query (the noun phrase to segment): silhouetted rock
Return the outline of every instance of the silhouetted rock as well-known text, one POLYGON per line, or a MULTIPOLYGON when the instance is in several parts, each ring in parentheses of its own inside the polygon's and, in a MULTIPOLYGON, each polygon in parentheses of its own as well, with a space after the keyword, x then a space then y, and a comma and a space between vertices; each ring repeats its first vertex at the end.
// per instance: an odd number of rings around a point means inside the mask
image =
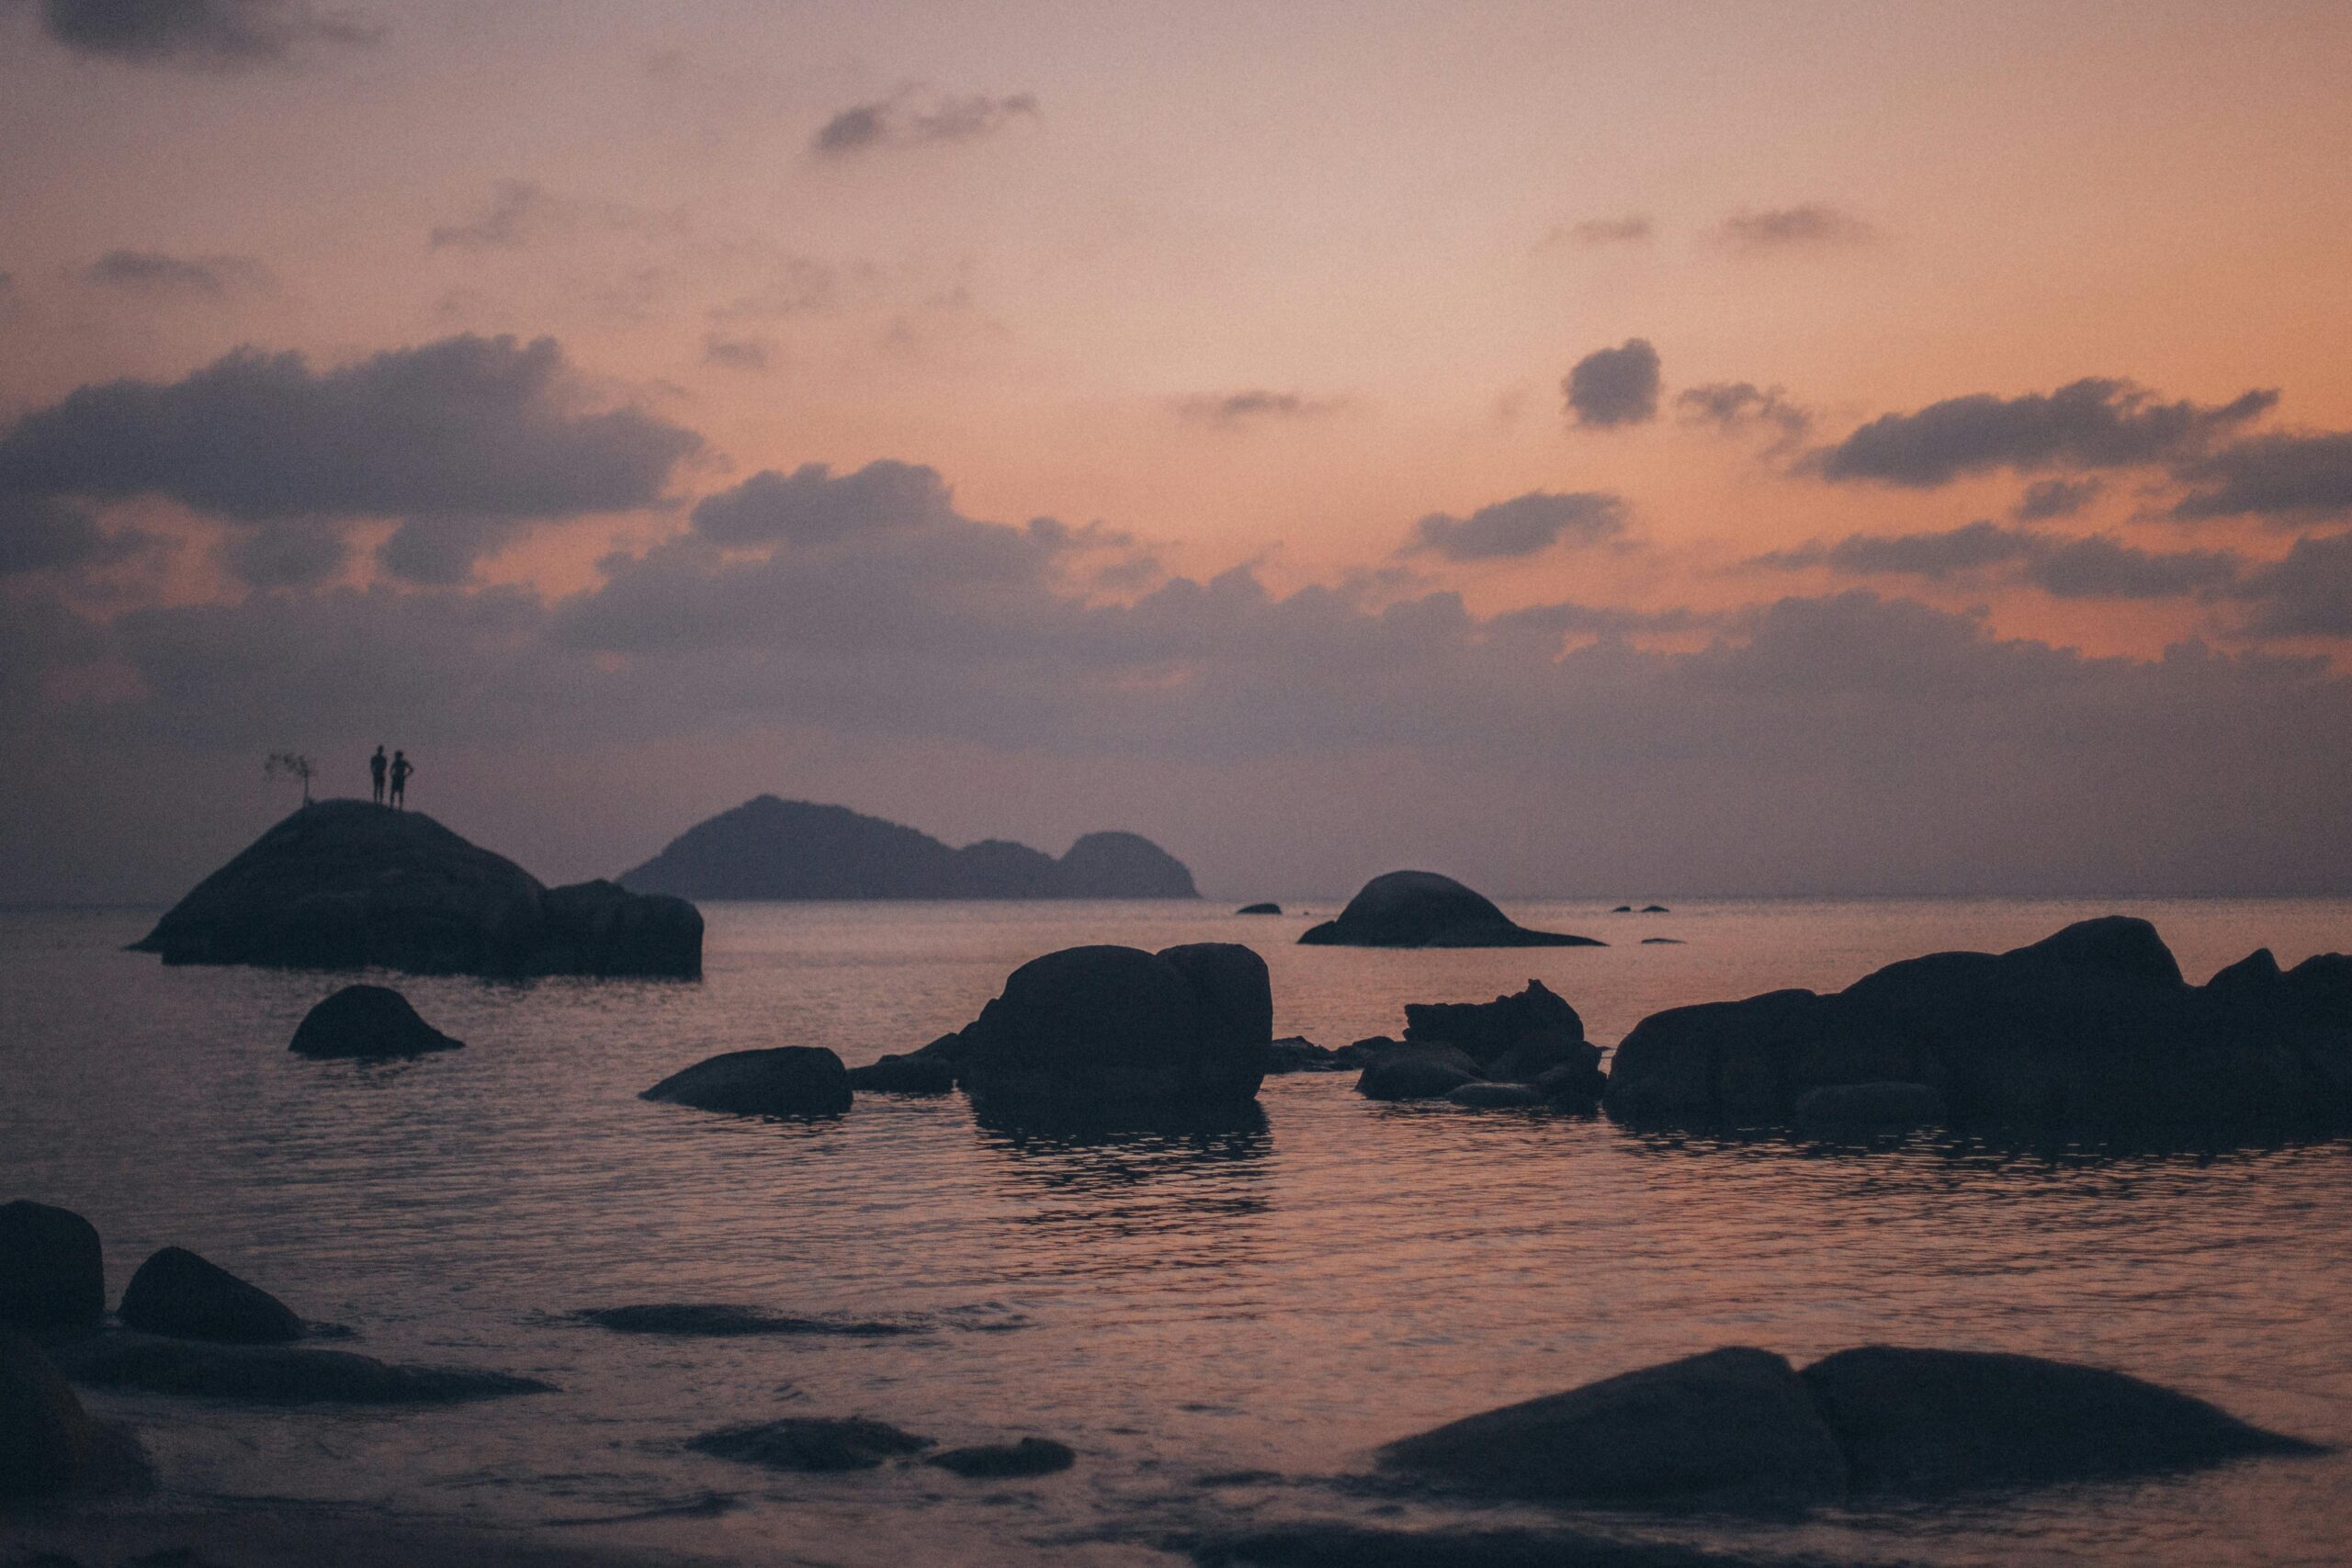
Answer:
POLYGON ((1237 910, 1237 914, 1247 916, 1281 916, 1283 912, 1282 907, 1277 903, 1269 901, 1254 903, 1244 906, 1237 910))
POLYGON ((295 1053, 316 1057, 390 1057, 461 1048, 464 1043, 430 1027, 397 990, 371 985, 352 985, 340 989, 313 1007, 300 1023, 288 1048, 295 1053))
POLYGON ((1475 1081, 1457 1086, 1443 1097, 1452 1103, 1472 1108, 1520 1108, 1545 1104, 1545 1096, 1531 1085, 1508 1082, 1475 1081))
POLYGON ((929 1457, 925 1462, 970 1479, 1029 1477, 1057 1472, 1073 1467, 1076 1456, 1071 1449, 1055 1440, 1025 1436, 1012 1444, 986 1444, 946 1450, 929 1457))
POLYGON ((1649 937, 1642 939, 1641 945, 1684 945, 1683 940, 1665 937, 1649 937))
POLYGON ((1656 904, 1652 904, 1644 907, 1639 912, 1646 914, 1651 913, 1666 913, 1670 911, 1666 906, 1656 904))
POLYGON ((1480 1081, 1483 1076, 1476 1061, 1453 1047, 1400 1045, 1397 1049, 1378 1054, 1363 1069, 1355 1091, 1369 1099, 1386 1101, 1442 1098, 1465 1084, 1480 1081))
POLYGON ((232 1345, 118 1332, 60 1344, 51 1352, 61 1370, 76 1384, 266 1404, 339 1403, 371 1404, 435 1404, 548 1391, 552 1385, 532 1379, 486 1371, 391 1364, 353 1352, 282 1346, 232 1345))
POLYGON ((1805 1369, 1801 1375, 1847 1457, 1854 1491, 1914 1496, 1978 1486, 2054 1483, 2086 1479, 2127 1477, 2206 1465, 2247 1455, 2313 1453, 2315 1446, 2256 1428, 2200 1400, 2109 1371, 2018 1355, 1873 1346, 1838 1352, 1805 1369))
POLYGON ((664 1078, 641 1095, 641 1099, 729 1113, 789 1118, 833 1117, 848 1111, 854 1099, 849 1077, 836 1054, 825 1047, 789 1046, 733 1052, 711 1057, 664 1078))
POLYGON ((1530 1085, 1556 1108, 1568 1111, 1589 1111, 1599 1109, 1608 1080, 1596 1066, 1568 1062, 1536 1076, 1530 1085))
POLYGON ((582 1320, 621 1333, 684 1337, 729 1337, 821 1336, 883 1337, 923 1332, 922 1325, 883 1321, 808 1317, 778 1314, 729 1303, 675 1303, 635 1304, 582 1311, 576 1314, 582 1320))
POLYGON ((1634 913, 1633 906, 1621 904, 1612 908, 1611 913, 1634 913))
POLYGON ((98 1234, 88 1221, 71 1211, 20 1199, 0 1206, 0 1323, 41 1328, 95 1325, 106 1311, 102 1249, 98 1234))
POLYGON ((1781 1357, 1758 1348, 1729 1348, 1623 1374, 1579 1388, 1474 1416, 1386 1446, 1379 1456, 1388 1469, 1454 1489, 1542 1503, 1656 1506, 1781 1507, 1834 1501, 1846 1492, 1846 1461, 1798 1375, 1781 1357))
POLYGON ((1188 869, 1149 841, 1131 832, 1085 834, 1060 861, 1023 845, 993 839, 956 850, 919 830, 841 807, 763 795, 690 828, 655 857, 620 878, 628 888, 701 898, 797 900, 1103 898, 1191 898, 1198 896, 1188 869))
POLYGON ((92 1419, 59 1371, 30 1338, 0 1328, 0 1501, 58 1497, 74 1493, 118 1489, 144 1479, 145 1467, 136 1441, 123 1429, 92 1419))
POLYGON ((1349 903, 1337 919, 1313 927, 1298 939, 1302 944, 1410 948, 1464 947, 1598 946, 1595 939, 1532 931, 1516 925, 1487 898, 1451 878, 1429 872, 1398 871, 1374 877, 1349 903))
POLYGON ((1810 1131, 1835 1131, 1843 1129, 1903 1128, 1935 1124, 1944 1120, 1945 1109, 1942 1094, 1929 1086, 1913 1083, 1869 1083, 1830 1086, 1808 1090, 1797 1098, 1792 1111, 1797 1125, 1810 1131))
POLYGON ((302 1321, 277 1298, 186 1249, 168 1246, 151 1256, 135 1272, 126 1289, 117 1314, 125 1326, 156 1335, 240 1344, 284 1343, 301 1337, 302 1321))
POLYGON ((2004 953, 1946 953, 1888 965, 1834 995, 1781 990, 1742 1001, 1672 1009, 1642 1021, 1616 1051, 1607 1096, 1611 1113, 1630 1119, 1785 1123, 1802 1097, 1817 1089, 1895 1082, 1939 1091, 1951 1119, 2055 1126, 2268 1129, 2342 1122, 2352 1115, 2352 960, 2326 954, 2282 975, 2259 956, 2230 967, 2205 987, 2189 987, 2153 928, 2143 920, 2113 917, 2077 923, 2041 942, 2004 953))
MULTIPOLYGON (((1329 1519, 1278 1523, 1171 1542, 1204 1568, 1826 1568, 1825 1560, 1815 1557, 1792 1558, 1770 1553, 1727 1553, 1716 1548, 1627 1540, 1562 1529, 1495 1527, 1481 1529, 1383 1529, 1329 1519)), ((1845 1562, 1845 1568, 1872 1568, 1869 1562, 1845 1562)))
POLYGON ((959 1034, 944 1035, 917 1052, 886 1055, 871 1064, 848 1069, 847 1077, 854 1090, 922 1095, 946 1093, 955 1088, 957 1077, 956 1057, 962 1043, 959 1034))
POLYGON ((1408 1003, 1404 1040, 1410 1045, 1454 1045, 1477 1063, 1482 1076, 1506 1081, 1525 1081, 1561 1065, 1598 1066, 1601 1054, 1585 1040, 1582 1021, 1571 1006, 1538 980, 1531 979, 1522 991, 1483 1003, 1408 1003))
POLYGON ((975 1101, 1002 1113, 1091 1116, 1171 1110, 1236 1110, 1255 1100, 1271 1038, 1272 994, 1263 961, 1245 946, 1203 943, 1172 948, 1157 954, 1118 946, 1083 946, 1047 954, 1021 966, 962 1035, 959 1078, 975 1101))
POLYGON ((1267 1046, 1264 1058, 1266 1073, 1270 1075, 1340 1070, 1347 1065, 1338 1052, 1319 1046, 1303 1037, 1292 1036, 1273 1041, 1267 1046))
POLYGON ((230 964, 335 969, 378 966, 413 973, 514 976, 550 974, 638 975, 691 977, 700 975, 701 917, 680 899, 644 899, 601 882, 548 890, 512 862, 469 843, 426 816, 349 800, 329 800, 304 807, 277 824, 177 903, 133 950, 159 953, 166 964, 230 964))
POLYGON ((691 1439, 687 1446, 695 1450, 773 1470, 817 1472, 872 1469, 891 1459, 916 1453, 933 1446, 933 1439, 912 1435, 881 1422, 860 1418, 789 1417, 767 1423, 730 1426, 691 1439))

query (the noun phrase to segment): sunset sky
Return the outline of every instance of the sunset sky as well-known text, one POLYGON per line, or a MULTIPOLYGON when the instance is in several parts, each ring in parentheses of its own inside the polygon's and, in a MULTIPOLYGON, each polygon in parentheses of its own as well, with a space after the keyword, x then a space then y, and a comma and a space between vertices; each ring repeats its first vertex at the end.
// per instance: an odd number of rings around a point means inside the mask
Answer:
POLYGON ((418 758, 413 804, 553 881, 620 872, 703 816, 761 792, 846 803, 960 841, 1133 828, 1170 848, 1216 897, 1339 893, 1400 864, 1450 871, 1500 895, 1995 891, 2346 891, 2352 869, 2352 9, 2341 4, 994 5, 225 0, 0 0, 0 899, 168 898, 293 805, 263 755, 308 751, 328 793, 359 793, 377 741, 418 758))

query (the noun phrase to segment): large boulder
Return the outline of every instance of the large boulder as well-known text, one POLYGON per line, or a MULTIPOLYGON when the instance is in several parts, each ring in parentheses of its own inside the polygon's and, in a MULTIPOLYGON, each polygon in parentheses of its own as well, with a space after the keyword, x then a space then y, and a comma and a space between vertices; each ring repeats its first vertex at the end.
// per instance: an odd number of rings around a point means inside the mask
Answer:
POLYGON ((1873 1346, 1838 1352, 1805 1369, 1801 1377, 1846 1455, 1854 1491, 1918 1496, 1977 1486, 2036 1484, 2131 1476, 2208 1465, 2247 1455, 2315 1452, 2313 1445, 2256 1428, 2200 1400, 2110 1371, 2018 1355, 1873 1346))
POLYGON ((1942 1094, 1929 1086, 1913 1083, 1867 1083, 1815 1088, 1797 1097, 1792 1110, 1796 1125, 1809 1132, 1827 1133, 1898 1130, 1938 1123, 1946 1117, 1942 1094))
POLYGON ((0 1323, 36 1328, 76 1327, 96 1325, 105 1312, 105 1288, 100 1235, 83 1216, 67 1210, 19 1199, 0 1206, 0 1323))
POLYGON ((338 969, 375 966, 412 973, 514 976, 548 974, 700 976, 701 920, 690 906, 594 883, 549 891, 514 863, 472 844, 426 816, 351 800, 328 800, 302 807, 206 879, 169 911, 133 950, 158 953, 168 964, 231 964, 338 969))
POLYGON ((960 1079, 976 1102, 1001 1113, 1092 1117, 1240 1110, 1255 1100, 1272 1037, 1272 993, 1265 964, 1250 948, 1201 942, 1154 953, 1119 946, 1088 946, 1050 953, 1014 970, 1003 990, 961 1034, 960 1079))
POLYGON ((798 1046, 739 1051, 714 1056, 663 1078, 639 1098, 729 1113, 786 1118, 836 1117, 850 1109, 854 1096, 849 1076, 837 1055, 829 1048, 798 1046))
POLYGON ((131 1333, 107 1333, 58 1344, 51 1351, 59 1367, 75 1384, 269 1405, 331 1404, 407 1405, 454 1404, 487 1398, 550 1391, 552 1385, 537 1380, 492 1371, 390 1363, 354 1352, 276 1345, 231 1345, 131 1333))
POLYGON ((1641 1370, 1558 1393, 1473 1416, 1388 1445, 1379 1452, 1382 1465, 1394 1472, 1456 1490, 1542 1503, 1595 1506, 1784 1507, 1835 1501, 1846 1489, 1846 1461, 1803 1382, 1783 1358, 1764 1350, 1735 1347, 1641 1370))
POLYGON ((91 1419, 62 1375, 31 1339, 0 1328, 0 1500, 48 1498, 76 1492, 109 1488, 138 1479, 144 1469, 137 1446, 126 1432, 91 1419))
POLYGON ((1376 1055, 1362 1070, 1355 1091, 1368 1099, 1388 1101, 1444 1098, 1457 1089, 1483 1079, 1478 1065, 1463 1052, 1451 1047, 1402 1045, 1376 1055))
POLYGON ((125 1290, 117 1315, 126 1326, 151 1334, 235 1344, 285 1343, 302 1337, 302 1321, 278 1299, 187 1249, 168 1246, 151 1256, 136 1271, 125 1290))
POLYGON ((1302 944, 1406 948, 1580 946, 1605 945, 1595 939, 1520 928, 1488 899, 1452 878, 1424 871, 1399 871, 1378 875, 1364 885, 1336 919, 1313 926, 1298 939, 1302 944))
POLYGON ((1940 1096, 1952 1120, 2030 1124, 2212 1129, 2282 1128, 2342 1122, 2352 1115, 2352 961, 2318 957, 2284 975, 2261 953, 2198 987, 2188 984, 2152 926, 2143 920, 2112 916, 2071 926, 2042 942, 1998 954, 1950 952, 1887 965, 1834 995, 1783 990, 1742 1001, 1672 1009, 1643 1020, 1617 1049, 1608 1087, 1608 1108, 1622 1119, 1771 1123, 1793 1120, 1799 1100, 1815 1089, 1894 1083, 1917 1085, 1940 1096))
POLYGON ((461 1048, 464 1043, 430 1027, 399 991, 369 984, 345 987, 313 1007, 303 1018, 289 1044, 290 1051, 309 1056, 365 1058, 403 1056, 461 1048))

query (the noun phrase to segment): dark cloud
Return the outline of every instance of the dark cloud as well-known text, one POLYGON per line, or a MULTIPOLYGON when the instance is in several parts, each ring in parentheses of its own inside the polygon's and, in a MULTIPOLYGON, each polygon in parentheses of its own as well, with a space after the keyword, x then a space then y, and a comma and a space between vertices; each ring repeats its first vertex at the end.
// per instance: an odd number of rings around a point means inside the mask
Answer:
POLYGON ((1340 400, 1312 399, 1297 393, 1250 389, 1232 393, 1191 395, 1175 400, 1172 406, 1180 416, 1197 423, 1223 428, 1234 428, 1256 423, 1316 419, 1337 412, 1345 405, 1340 400))
POLYGON ((1404 553, 1432 553, 1455 563, 1527 558, 1561 543, 1593 544, 1623 536, 1627 510, 1621 496, 1597 491, 1562 493, 1535 491, 1480 508, 1465 518, 1440 513, 1421 517, 1404 553))
POLYGON ((429 248, 486 249, 519 247, 550 216, 556 206, 542 187, 533 182, 509 179, 498 181, 481 209, 461 222, 433 227, 428 238, 429 248))
POLYGON ((315 7, 306 0, 40 0, 43 28, 52 39, 79 54, 138 64, 175 64, 213 68, 235 68, 280 61, 310 44, 346 46, 374 42, 381 31, 359 18, 315 7))
POLYGON ((1618 347, 1595 351, 1578 361, 1561 383, 1568 409, 1577 425, 1603 428, 1647 422, 1655 417, 1661 389, 1660 360, 1649 341, 1633 337, 1618 347))
POLYGON ((2234 552, 2205 550, 2153 551, 2124 543, 2110 535, 2096 535, 2051 545, 2028 561, 2026 579, 2059 599, 2154 600, 2211 594, 2235 582, 2245 564, 2234 552))
POLYGON ((705 363, 727 368, 741 370, 764 370, 770 367, 773 352, 769 344, 761 340, 726 337, 715 333, 706 335, 704 345, 705 363))
POLYGON ((2244 569, 2243 559, 2231 552, 2197 550, 2150 551, 2106 535, 2074 537, 1979 521, 1950 530, 1894 536, 1860 535, 1754 558, 1750 564, 1785 570, 1821 568, 1849 575, 1909 576, 1933 581, 2002 567, 2015 567, 2014 579, 2064 599, 2150 600, 2210 595, 2230 588, 2244 569))
POLYGON ((275 522, 232 534, 221 544, 220 562, 242 581, 257 588, 271 589, 313 586, 340 575, 353 551, 343 531, 297 520, 275 522))
POLYGON ((2265 434, 2234 443, 2209 455, 2195 457, 2177 467, 2179 477, 2199 489, 2176 505, 2175 515, 2189 519, 2253 514, 2285 521, 2339 514, 2352 510, 2352 432, 2265 434))
POLYGON ((935 468, 884 459, 836 478, 824 463, 805 464, 787 476, 773 469, 758 472, 731 489, 704 498, 692 511, 693 526, 698 536, 720 546, 822 545, 848 536, 936 527, 959 521, 950 491, 935 468))
POLYGON ((1914 488, 1933 488, 1964 476, 1998 469, 2095 468, 2135 467, 2185 458, 2230 430, 2267 412, 2278 401, 2275 390, 2251 390, 2223 405, 2161 401, 2154 393, 2124 380, 2092 377, 2051 391, 2009 398, 1980 393, 1939 401, 1913 412, 1883 414, 1813 457, 1809 467, 1828 481, 1868 480, 1914 488))
POLYGON ((2352 533, 2300 537, 2283 559, 2246 573, 2235 594, 2254 606, 2245 628, 2251 636, 2280 637, 2352 637, 2352 533))
POLYGON ((197 297, 220 299, 237 290, 267 288, 268 274, 256 260, 238 256, 183 257, 159 252, 116 249, 104 254, 81 272, 82 281, 95 286, 153 297, 197 297))
POLYGON ((814 136, 810 149, 820 156, 840 159, 880 149, 963 142, 989 136, 1016 118, 1035 117, 1039 108, 1034 95, 944 96, 912 87, 888 98, 854 106, 833 116, 814 136))
POLYGON ((99 557, 107 547, 106 537, 84 508, 43 498, 0 498, 0 578, 81 566, 99 557))
POLYGON ((1875 237, 1875 230, 1864 220, 1829 206, 1809 203, 1788 208, 1742 211, 1724 220, 1717 231, 1718 237, 1734 249, 1752 254, 1847 247, 1867 243, 1875 237))
POLYGON ((1951 530, 1893 536, 1856 534, 1831 543, 1819 542, 1753 558, 1751 565, 1787 570, 1820 567, 1854 575, 1912 575, 1934 580, 2021 559, 2030 554, 2041 536, 1980 520, 1951 530))
POLYGON ((1759 389, 1750 382, 1705 383, 1683 389, 1676 396, 1676 405, 1687 422, 1712 425, 1727 433, 1738 434, 1761 429, 1772 434, 1770 451, 1779 452, 1801 443, 1812 429, 1811 412, 1789 400, 1782 388, 1759 389))
POLYGON ((2019 522, 2045 521, 2076 514, 2102 491, 2101 481, 2092 477, 2079 479, 2049 479, 2030 484, 2011 515, 2019 522))

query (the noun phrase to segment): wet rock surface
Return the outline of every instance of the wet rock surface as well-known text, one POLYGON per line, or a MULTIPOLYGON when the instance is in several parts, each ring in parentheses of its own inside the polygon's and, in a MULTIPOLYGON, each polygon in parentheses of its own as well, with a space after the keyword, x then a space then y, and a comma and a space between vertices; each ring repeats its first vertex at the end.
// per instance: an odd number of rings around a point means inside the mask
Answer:
POLYGON ((151 1334, 228 1343, 260 1344, 290 1342, 302 1337, 302 1321, 278 1299, 185 1248, 164 1247, 142 1263, 127 1286, 117 1314, 125 1326, 151 1334))
POLYGON ((930 1456, 924 1462, 970 1479, 1033 1477, 1072 1469, 1077 1456, 1067 1445, 1048 1438, 1024 1437, 1012 1443, 983 1444, 947 1450, 930 1456))
POLYGON ((1373 878, 1352 897, 1338 918, 1313 927, 1298 939, 1302 944, 1409 948, 1472 947, 1600 946, 1596 939, 1533 931, 1518 926, 1489 900, 1451 877, 1422 871, 1397 871, 1373 878))
POLYGON ((549 1391, 552 1386, 538 1380, 491 1371, 392 1364, 353 1352, 279 1346, 233 1346, 126 1332, 96 1336, 54 1346, 51 1355, 69 1380, 81 1385, 264 1404, 343 1404, 399 1405, 455 1404, 478 1399, 549 1391))
POLYGON ((848 1111, 854 1099, 849 1075, 837 1055, 829 1048, 791 1046, 725 1053, 673 1074, 641 1094, 640 1099, 728 1113, 801 1119, 837 1116, 848 1111))
POLYGON ((398 990, 372 985, 352 985, 336 991, 313 1007, 300 1024, 288 1048, 306 1056, 350 1058, 399 1057, 461 1048, 464 1043, 429 1026, 398 990))
POLYGON ((882 1422, 858 1417, 788 1417, 770 1422, 729 1426, 691 1439, 686 1446, 696 1451, 777 1471, 820 1472, 873 1469, 891 1460, 916 1454, 934 1446, 933 1439, 910 1434, 882 1422))
POLYGON ((51 1361, 29 1337, 0 1327, 0 1501, 55 1498, 83 1492, 119 1490, 144 1482, 147 1469, 136 1441, 121 1427, 92 1419, 51 1361))
POLYGON ((97 1230, 85 1218, 73 1211, 19 1199, 0 1206, 0 1324, 37 1328, 67 1327, 95 1325, 105 1313, 105 1290, 102 1247, 97 1230))

